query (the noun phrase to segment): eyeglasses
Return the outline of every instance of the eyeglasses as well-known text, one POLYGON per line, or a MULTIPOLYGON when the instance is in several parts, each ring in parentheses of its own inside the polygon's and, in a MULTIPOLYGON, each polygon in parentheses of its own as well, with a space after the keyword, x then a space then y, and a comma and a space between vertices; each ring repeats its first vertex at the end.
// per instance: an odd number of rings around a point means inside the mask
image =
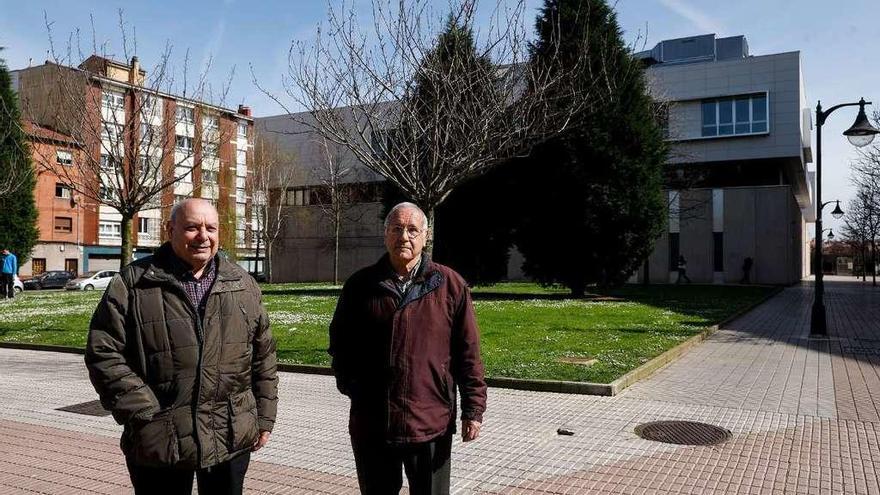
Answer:
POLYGON ((391 226, 387 227, 386 231, 391 233, 396 236, 400 236, 405 234, 408 238, 412 239, 416 238, 421 235, 423 231, 413 226, 405 227, 397 225, 398 226, 391 226))

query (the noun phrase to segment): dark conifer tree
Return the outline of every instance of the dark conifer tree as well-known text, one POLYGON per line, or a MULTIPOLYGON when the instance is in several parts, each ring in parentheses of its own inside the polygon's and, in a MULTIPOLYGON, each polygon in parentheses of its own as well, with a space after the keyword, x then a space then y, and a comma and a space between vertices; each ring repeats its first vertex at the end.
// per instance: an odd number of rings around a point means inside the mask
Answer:
POLYGON ((19 266, 29 259, 38 238, 38 231, 36 226, 37 216, 34 195, 35 177, 31 160, 30 147, 22 126, 17 98, 12 86, 11 77, 4 59, 0 59, 0 180, 4 185, 15 184, 13 188, 4 187, 4 194, 0 201, 0 249, 6 248, 18 256, 19 266))
POLYGON ((562 65, 583 36, 588 37, 591 58, 577 77, 580 84, 590 84, 596 74, 605 70, 615 85, 611 96, 577 120, 578 125, 535 149, 529 158, 512 163, 509 171, 514 177, 519 219, 514 241, 526 259, 522 268, 527 275, 544 284, 562 283, 576 296, 583 295, 588 284, 613 285, 623 283, 651 252, 664 224, 666 204, 662 194, 662 174, 667 152, 662 130, 655 115, 655 105, 647 90, 643 69, 625 44, 614 12, 604 0, 546 0, 536 23, 538 38, 533 47, 533 56, 539 62, 560 50, 562 65))

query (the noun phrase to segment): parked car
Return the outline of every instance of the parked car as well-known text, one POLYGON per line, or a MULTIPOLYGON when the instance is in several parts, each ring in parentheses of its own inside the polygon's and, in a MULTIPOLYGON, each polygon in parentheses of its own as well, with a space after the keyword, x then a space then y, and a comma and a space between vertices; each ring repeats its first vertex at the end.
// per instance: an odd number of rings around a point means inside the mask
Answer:
POLYGON ((13 284, 14 290, 17 293, 21 293, 24 289, 24 287, 22 282, 18 275, 14 275, 14 280, 13 284))
POLYGON ((27 290, 58 288, 63 288, 69 280, 74 279, 74 274, 66 271, 56 270, 58 271, 48 271, 34 277, 23 282, 23 288, 27 290))
POLYGON ((92 271, 86 273, 81 277, 68 281, 65 287, 68 290, 83 290, 106 289, 112 279, 118 272, 111 270, 106 270, 102 271, 92 271))

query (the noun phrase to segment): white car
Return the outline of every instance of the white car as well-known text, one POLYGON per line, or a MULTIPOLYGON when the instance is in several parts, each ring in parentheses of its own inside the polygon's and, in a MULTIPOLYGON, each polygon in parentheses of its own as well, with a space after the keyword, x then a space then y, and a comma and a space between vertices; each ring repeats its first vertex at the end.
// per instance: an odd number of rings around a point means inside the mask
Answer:
POLYGON ((112 279, 118 272, 111 270, 106 270, 102 271, 94 271, 85 273, 82 277, 71 280, 64 286, 68 290, 83 290, 106 289, 112 279))
POLYGON ((23 282, 19 279, 18 275, 14 275, 14 278, 13 287, 16 294, 21 293, 24 289, 23 282))

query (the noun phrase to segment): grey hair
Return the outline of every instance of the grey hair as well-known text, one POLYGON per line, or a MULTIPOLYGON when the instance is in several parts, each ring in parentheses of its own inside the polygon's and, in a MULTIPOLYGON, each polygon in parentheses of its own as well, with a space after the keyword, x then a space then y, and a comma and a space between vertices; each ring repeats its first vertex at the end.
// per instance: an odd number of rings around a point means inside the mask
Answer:
POLYGON ((401 202, 393 207, 389 212, 385 218, 384 223, 384 227, 387 228, 393 215, 398 211, 406 208, 413 209, 417 211, 422 215, 423 221, 422 226, 422 230, 427 231, 429 227, 428 222, 427 216, 421 208, 415 204, 410 202, 401 202))
POLYGON ((179 212, 186 203, 194 201, 203 201, 214 207, 214 205, 209 201, 203 198, 186 198, 173 206, 170 213, 169 222, 173 224, 175 223, 177 216, 179 212))

